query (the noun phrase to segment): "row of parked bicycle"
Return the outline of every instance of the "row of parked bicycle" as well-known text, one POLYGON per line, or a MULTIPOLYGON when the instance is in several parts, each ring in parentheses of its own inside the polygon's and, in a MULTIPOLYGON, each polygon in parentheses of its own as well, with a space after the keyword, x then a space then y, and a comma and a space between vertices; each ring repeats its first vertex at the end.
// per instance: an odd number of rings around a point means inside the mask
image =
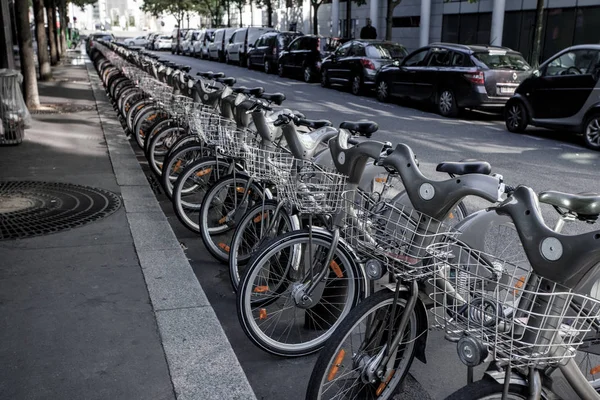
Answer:
POLYGON ((403 144, 393 145, 369 139, 379 128, 374 121, 343 121, 337 129, 327 120, 310 120, 298 112, 279 107, 285 100, 283 93, 266 94, 262 88, 235 87, 235 79, 216 73, 188 74, 189 68, 159 61, 153 54, 128 50, 113 43, 94 45, 91 56, 127 132, 143 147, 153 174, 157 174, 183 225, 200 234, 207 249, 218 260, 228 265, 241 327, 252 342, 269 353, 285 357, 299 357, 321 350, 308 385, 306 399, 390 399, 399 389, 415 357, 424 362, 429 328, 444 328, 448 339, 457 343, 458 356, 469 369, 484 363, 492 363, 482 380, 470 383, 449 397, 453 399, 530 398, 599 398, 598 366, 587 371, 600 323, 600 230, 571 236, 560 233, 565 223, 594 223, 600 213, 600 196, 571 194, 551 191, 538 194, 526 186, 511 187, 483 161, 441 162, 436 170, 449 175, 444 181, 425 177, 411 148, 403 144), (467 196, 477 196, 494 204, 468 216, 462 200, 467 196), (545 225, 538 203, 553 205, 560 217, 554 229, 545 225))

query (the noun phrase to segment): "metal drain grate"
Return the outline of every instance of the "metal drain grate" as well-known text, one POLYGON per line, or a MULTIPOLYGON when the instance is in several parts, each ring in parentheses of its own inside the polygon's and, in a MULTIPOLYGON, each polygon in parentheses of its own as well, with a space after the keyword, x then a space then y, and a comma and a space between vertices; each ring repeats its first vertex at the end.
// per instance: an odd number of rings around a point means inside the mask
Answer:
POLYGON ((34 236, 49 234, 81 226, 108 216, 117 210, 121 205, 120 197, 114 193, 97 188, 61 183, 26 181, 16 181, 14 182, 0 182, 0 240, 24 238, 34 236))

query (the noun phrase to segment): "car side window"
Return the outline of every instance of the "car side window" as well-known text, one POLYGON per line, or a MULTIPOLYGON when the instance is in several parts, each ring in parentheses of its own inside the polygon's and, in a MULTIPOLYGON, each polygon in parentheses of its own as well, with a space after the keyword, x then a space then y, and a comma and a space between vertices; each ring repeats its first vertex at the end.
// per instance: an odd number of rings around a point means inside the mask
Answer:
POLYGON ((411 56, 405 59, 403 65, 408 67, 413 66, 424 66, 424 62, 429 51, 429 49, 424 49, 419 51, 411 56))
POLYGON ((450 66, 451 59, 450 58, 451 53, 449 50, 441 48, 432 49, 428 64, 429 66, 438 67, 445 67, 450 66))
POLYGON ((451 66, 456 67, 463 67, 465 62, 465 55, 462 53, 457 52, 453 52, 451 58, 451 66))
POLYGON ((303 38, 300 40, 299 49, 302 50, 308 50, 310 47, 310 43, 314 40, 311 38, 303 38))
POLYGON ((339 57, 345 57, 349 55, 350 55, 352 44, 353 43, 349 42, 340 47, 335 51, 336 56, 339 57))
POLYGON ((297 50, 299 50, 298 49, 300 45, 300 41, 301 43, 302 39, 297 39, 299 40, 296 40, 290 44, 289 49, 290 51, 297 50))
POLYGON ((365 48, 362 44, 356 43, 352 46, 352 47, 351 51, 353 56, 356 57, 365 57, 366 55, 365 48))
POLYGON ((582 49, 567 52, 552 60, 545 68, 542 74, 544 76, 580 75, 583 74, 593 74, 595 68, 597 64, 598 54, 597 50, 582 49))

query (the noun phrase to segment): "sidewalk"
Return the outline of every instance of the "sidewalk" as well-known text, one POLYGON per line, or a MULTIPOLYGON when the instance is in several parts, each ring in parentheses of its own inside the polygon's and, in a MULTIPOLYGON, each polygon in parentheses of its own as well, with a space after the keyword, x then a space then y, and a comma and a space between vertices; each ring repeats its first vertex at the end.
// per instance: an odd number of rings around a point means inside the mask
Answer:
MULTIPOLYGON (((33 114, 33 123, 21 145, 13 147, 0 147, 0 181, 49 181, 89 186, 111 191, 121 196, 123 204, 117 211, 103 219, 72 229, 49 235, 0 242, 0 399, 253 399, 254 395, 213 310, 196 279, 183 252, 155 198, 92 66, 84 55, 71 52, 65 65, 54 68, 54 82, 38 84, 42 103, 61 104, 62 113, 33 114)), ((0 191, 0 224, 2 220, 2 195, 0 191)))

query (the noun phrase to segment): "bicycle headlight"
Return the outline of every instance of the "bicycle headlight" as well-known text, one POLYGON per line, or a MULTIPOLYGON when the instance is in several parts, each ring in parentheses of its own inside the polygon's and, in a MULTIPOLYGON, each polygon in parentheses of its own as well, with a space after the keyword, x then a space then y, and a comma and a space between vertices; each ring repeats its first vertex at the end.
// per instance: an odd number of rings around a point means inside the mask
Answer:
POLYGON ((373 280, 377 280, 381 278, 384 274, 384 270, 381 262, 377 260, 373 259, 371 259, 366 262, 365 268, 366 266, 366 273, 369 279, 373 280))

